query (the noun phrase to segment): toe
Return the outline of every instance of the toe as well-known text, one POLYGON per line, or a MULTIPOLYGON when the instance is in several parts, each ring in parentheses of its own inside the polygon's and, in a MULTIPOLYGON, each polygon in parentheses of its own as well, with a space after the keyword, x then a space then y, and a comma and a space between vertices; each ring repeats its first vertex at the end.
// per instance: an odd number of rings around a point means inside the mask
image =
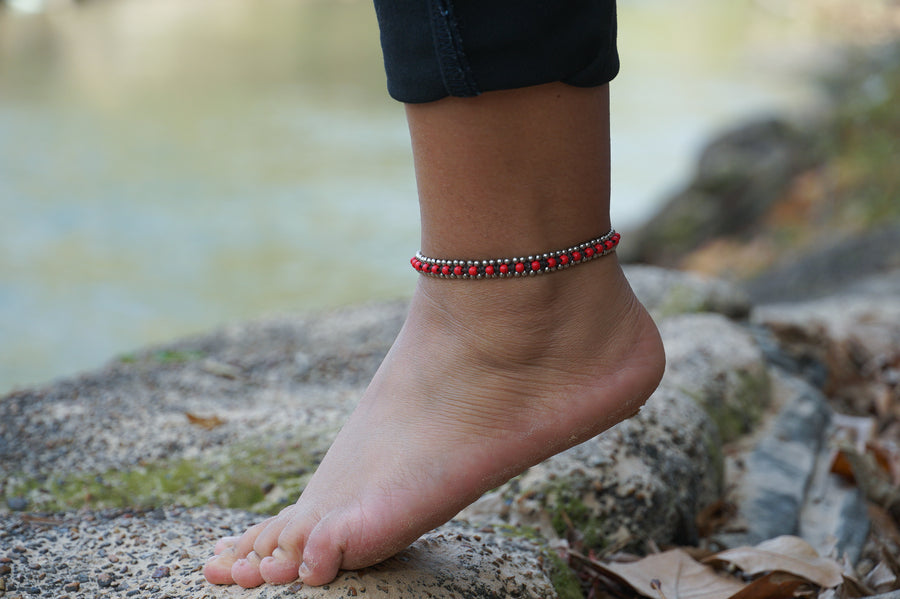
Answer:
POLYGON ((216 543, 213 550, 214 555, 219 555, 224 551, 233 547, 236 543, 239 538, 238 536, 228 536, 220 538, 216 543))
POLYGON ((236 560, 231 569, 231 576, 235 583, 245 588, 250 588, 258 586, 265 582, 261 575, 259 570, 260 560, 259 556, 254 552, 250 552, 246 558, 236 560))
POLYGON ((209 583, 216 584, 233 584, 234 582, 231 576, 231 568, 233 561, 226 562, 219 556, 212 556, 205 564, 203 568, 203 574, 209 583))
MULTIPOLYGON (((264 557, 260 565, 260 573, 266 581, 275 584, 283 584, 297 579, 307 536, 318 520, 311 514, 294 510, 290 518, 278 533, 270 552, 270 557, 264 557)), ((260 550, 268 550, 272 541, 267 537, 271 531, 266 531, 267 538, 260 540, 260 550)))
POLYGON ((297 509, 296 504, 284 509, 276 516, 268 520, 266 525, 257 535, 253 544, 253 550, 262 558, 271 556, 274 550, 278 547, 279 539, 282 533, 290 524, 296 516, 297 509))
POLYGON ((270 519, 259 523, 247 529, 244 534, 239 537, 226 537, 217 542, 214 550, 215 554, 205 563, 203 571, 208 581, 214 584, 235 584, 231 572, 235 562, 246 557, 252 550, 255 539, 268 523, 270 519))
POLYGON ((308 539, 303 554, 303 561, 299 569, 299 578, 306 584, 313 586, 318 586, 330 583, 335 579, 342 564, 343 558, 343 548, 344 544, 335 538, 332 530, 328 529, 327 522, 323 522, 313 530, 308 539))
POLYGON ((265 558, 261 561, 259 569, 262 577, 268 582, 272 584, 284 584, 297 579, 299 566, 300 558, 296 551, 292 552, 286 551, 279 547, 274 550, 273 555, 265 558))

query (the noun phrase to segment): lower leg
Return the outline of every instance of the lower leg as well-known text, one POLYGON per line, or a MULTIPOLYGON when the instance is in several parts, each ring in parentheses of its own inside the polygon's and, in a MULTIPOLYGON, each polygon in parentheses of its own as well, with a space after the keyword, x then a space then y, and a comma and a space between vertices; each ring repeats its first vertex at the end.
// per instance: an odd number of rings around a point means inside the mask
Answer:
MULTIPOLYGON (((209 581, 254 586, 263 582, 284 583, 299 577, 313 585, 329 583, 341 568, 361 568, 392 555, 431 528, 447 520, 482 493, 553 454, 593 436, 633 413, 655 388, 663 369, 662 347, 652 321, 633 296, 613 254, 562 272, 537 277, 468 281, 421 277, 406 323, 371 384, 297 503, 235 540, 223 541, 204 570, 209 581)), ((422 213, 422 252, 428 256, 479 259, 527 255, 565 248, 608 231, 609 159, 607 88, 582 89, 551 84, 408 107, 422 213)))

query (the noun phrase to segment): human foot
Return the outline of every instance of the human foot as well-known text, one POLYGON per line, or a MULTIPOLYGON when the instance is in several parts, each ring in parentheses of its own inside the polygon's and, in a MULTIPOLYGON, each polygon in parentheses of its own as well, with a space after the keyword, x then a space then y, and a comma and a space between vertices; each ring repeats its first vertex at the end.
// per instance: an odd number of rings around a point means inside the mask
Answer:
POLYGON ((221 539, 203 571, 209 582, 254 587, 266 582, 278 584, 300 579, 313 586, 333 581, 339 569, 356 569, 372 565, 401 550, 425 532, 445 522, 485 492, 553 454, 584 441, 635 413, 659 383, 664 365, 663 349, 654 324, 632 293, 613 255, 561 273, 516 280, 453 281, 422 277, 413 299, 407 321, 359 404, 296 503, 238 536, 221 539))

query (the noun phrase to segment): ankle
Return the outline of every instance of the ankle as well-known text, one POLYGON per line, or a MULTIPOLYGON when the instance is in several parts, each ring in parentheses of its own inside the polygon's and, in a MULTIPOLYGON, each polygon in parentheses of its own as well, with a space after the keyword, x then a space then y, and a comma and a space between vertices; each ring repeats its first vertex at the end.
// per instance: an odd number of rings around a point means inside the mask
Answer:
POLYGON ((573 350, 588 351, 608 337, 615 336, 644 312, 631 291, 614 255, 609 255, 587 264, 563 271, 519 279, 457 280, 421 277, 411 313, 422 312, 421 327, 439 323, 438 333, 455 332, 468 338, 469 342, 485 348, 486 352, 503 357, 507 353, 517 355, 521 359, 533 353, 563 347, 573 350))

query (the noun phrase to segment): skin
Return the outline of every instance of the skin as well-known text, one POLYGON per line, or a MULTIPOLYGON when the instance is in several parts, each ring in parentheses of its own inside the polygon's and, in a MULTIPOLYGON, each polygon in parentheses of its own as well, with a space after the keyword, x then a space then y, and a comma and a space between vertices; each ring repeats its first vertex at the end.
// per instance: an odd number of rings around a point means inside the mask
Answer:
MULTIPOLYGON (((308 585, 328 584, 341 569, 359 569, 386 559, 491 489, 551 455, 586 440, 635 413, 657 386, 664 368, 664 353, 655 325, 633 294, 613 254, 559 272, 527 278, 468 281, 420 277, 405 325, 363 397, 297 502, 239 536, 220 539, 203 571, 209 582, 253 587, 264 583, 283 584, 300 578, 308 585)), ((430 256, 474 259, 534 254, 569 247, 609 231, 609 114, 607 86, 585 89, 557 83, 451 99, 406 107, 415 160, 422 224, 421 252, 430 256)))

